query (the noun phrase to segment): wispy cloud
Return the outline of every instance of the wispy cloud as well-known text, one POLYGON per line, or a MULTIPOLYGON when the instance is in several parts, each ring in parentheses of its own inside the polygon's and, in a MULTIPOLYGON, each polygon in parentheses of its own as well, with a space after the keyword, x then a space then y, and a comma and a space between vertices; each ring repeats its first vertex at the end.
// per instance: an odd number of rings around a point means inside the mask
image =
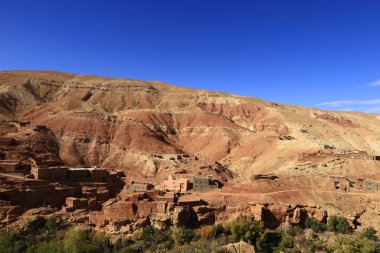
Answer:
POLYGON ((373 82, 368 84, 367 86, 373 87, 380 86, 380 79, 378 80, 377 80, 373 82))
POLYGON ((363 112, 370 113, 380 114, 380 106, 374 106, 376 107, 369 108, 363 112))
MULTIPOLYGON (((380 114, 380 97, 379 99, 361 100, 340 100, 323 102, 316 104, 316 105, 326 109, 332 109, 343 111, 355 111, 369 113, 380 114)), ((380 79, 377 80, 366 85, 368 87, 380 87, 380 79)))
POLYGON ((380 105, 380 99, 373 99, 371 100, 347 100, 333 101, 323 102, 316 105, 320 106, 327 106, 336 107, 350 105, 380 105))

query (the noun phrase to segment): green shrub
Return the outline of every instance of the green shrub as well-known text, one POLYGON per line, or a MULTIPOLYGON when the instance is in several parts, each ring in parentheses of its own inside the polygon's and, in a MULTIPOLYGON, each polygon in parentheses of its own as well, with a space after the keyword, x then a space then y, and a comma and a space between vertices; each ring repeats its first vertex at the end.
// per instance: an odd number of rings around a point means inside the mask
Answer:
POLYGON ((351 252, 370 253, 374 253, 379 252, 376 243, 372 242, 373 241, 364 240, 359 237, 355 236, 341 235, 335 237, 332 245, 330 245, 330 246, 334 253, 335 252, 351 252))
POLYGON ((122 238, 118 238, 115 242, 113 246, 113 248, 115 252, 119 252, 123 247, 123 245, 122 238))
POLYGON ((64 253, 64 250, 62 241, 54 240, 53 241, 47 242, 41 242, 37 243, 34 247, 29 247, 29 252, 38 253, 64 253))
POLYGON ((287 248, 293 248, 294 246, 294 239, 291 237, 286 236, 282 238, 280 244, 280 248, 284 249, 287 248))
POLYGON ((14 243, 13 248, 14 252, 24 252, 29 248, 32 243, 33 242, 28 241, 23 238, 19 238, 14 241, 14 243))
POLYGON ((374 241, 378 241, 378 238, 376 234, 376 230, 372 227, 368 227, 362 232, 361 236, 362 238, 366 238, 366 239, 374 241))
POLYGON ((151 225, 144 228, 141 235, 141 239, 147 247, 156 247, 160 245, 165 248, 170 249, 173 245, 173 239, 171 235, 170 231, 167 231, 161 230, 151 225))
POLYGON ((143 241, 136 241, 132 244, 124 247, 118 251, 116 252, 121 253, 137 253, 148 252, 150 251, 146 251, 146 246, 143 241))
POLYGON ((94 236, 89 235, 88 233, 82 230, 75 228, 73 228, 68 230, 63 240, 63 248, 65 253, 88 253, 86 252, 97 253, 110 252, 111 247, 109 242, 109 238, 103 234, 98 235, 94 236))
POLYGON ((27 232, 32 234, 35 235, 40 233, 45 226, 46 222, 45 218, 41 216, 38 216, 33 219, 28 221, 27 225, 26 223, 26 228, 27 232))
POLYGON ((191 242, 194 238, 195 237, 195 233, 193 229, 185 228, 179 228, 175 230, 174 230, 173 234, 174 242, 175 240, 176 244, 183 245, 183 244, 191 242))
POLYGON ((78 253, 83 251, 79 249, 86 244, 87 244, 87 235, 82 231, 74 228, 70 228, 66 233, 65 237, 63 241, 63 245, 65 252, 69 252, 78 253))
POLYGON ((309 218, 308 216, 305 223, 306 227, 310 228, 316 233, 320 233, 325 231, 326 229, 326 225, 318 221, 314 218, 309 218))
POLYGON ((225 229, 223 225, 221 224, 216 224, 218 225, 214 225, 213 228, 212 233, 215 238, 216 238, 223 234, 224 232, 225 234, 225 229))
POLYGON ((253 245, 255 245, 257 240, 265 230, 263 222, 256 221, 250 218, 243 218, 234 222, 230 225, 230 229, 231 235, 233 239, 235 242, 244 241, 253 245))
POLYGON ((287 225, 284 229, 283 231, 285 234, 285 235, 289 236, 293 236, 293 237, 300 234, 303 234, 303 229, 302 229, 298 226, 287 225))
POLYGON ((14 233, 7 231, 6 232, 2 232, 0 235, 0 253, 12 253, 14 252, 13 247, 15 239, 15 237, 14 233))
POLYGON ((330 216, 328 219, 327 224, 327 228, 330 232, 331 231, 338 233, 342 233, 346 234, 351 232, 352 231, 350 226, 348 222, 344 217, 338 216, 330 216))
POLYGON ((256 241, 256 247, 260 250, 264 252, 273 252, 273 249, 279 246, 281 239, 281 234, 277 233, 279 232, 268 230, 270 229, 265 229, 265 230, 256 241))
MULTIPOLYGON (((307 239, 303 236, 302 236, 298 238, 297 242, 297 246, 301 252, 337 252, 333 250, 327 248, 323 241, 315 240, 311 240, 307 239)), ((336 235, 332 235, 335 237, 336 237, 336 235)), ((342 253, 344 252, 340 252, 338 253, 342 253)))
POLYGON ((88 248, 91 253, 103 253, 111 252, 111 246, 110 241, 108 236, 103 233, 96 235, 91 238, 90 244, 88 248))
POLYGON ((53 231, 57 230, 58 226, 57 218, 54 216, 50 216, 50 217, 46 219, 46 223, 45 224, 46 228, 50 230, 55 230, 53 231))

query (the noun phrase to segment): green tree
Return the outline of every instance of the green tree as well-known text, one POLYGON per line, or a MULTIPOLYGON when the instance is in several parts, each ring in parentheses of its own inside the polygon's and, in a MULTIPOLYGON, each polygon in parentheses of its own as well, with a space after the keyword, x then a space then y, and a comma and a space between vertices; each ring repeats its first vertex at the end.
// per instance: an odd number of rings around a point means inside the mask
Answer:
POLYGON ((282 237, 280 244, 280 247, 281 249, 292 248, 294 247, 294 239, 292 237, 284 236, 286 237, 282 237))
POLYGON ((232 237, 235 242, 244 241, 253 245, 255 245, 257 240, 265 230, 263 222, 256 221, 250 218, 242 218, 238 220, 233 222, 230 226, 230 230, 231 234, 232 237))
POLYGON ((326 225, 318 221, 314 218, 313 217, 311 218, 308 217, 305 223, 306 227, 310 228, 316 233, 320 233, 325 231, 326 229, 326 225))
POLYGON ((84 231, 77 228, 70 228, 66 233, 66 234, 63 240, 63 244, 64 252, 67 253, 84 253, 89 252, 89 247, 88 234, 84 231))
POLYGON ((331 231, 338 233, 342 233, 346 234, 351 232, 352 231, 350 226, 348 222, 344 217, 338 216, 330 216, 328 219, 327 224, 327 228, 330 232, 331 231))
POLYGON ((173 239, 171 235, 170 231, 167 231, 161 230, 151 225, 144 228, 141 235, 141 239, 144 243, 146 245, 149 247, 156 247, 160 246, 168 249, 172 247, 173 243, 173 239))
POLYGON ((265 229, 264 234, 263 232, 257 240, 256 245, 256 246, 258 249, 264 252, 273 252, 273 248, 274 248, 278 247, 281 240, 281 234, 277 233, 276 231, 272 231, 268 229, 265 229))

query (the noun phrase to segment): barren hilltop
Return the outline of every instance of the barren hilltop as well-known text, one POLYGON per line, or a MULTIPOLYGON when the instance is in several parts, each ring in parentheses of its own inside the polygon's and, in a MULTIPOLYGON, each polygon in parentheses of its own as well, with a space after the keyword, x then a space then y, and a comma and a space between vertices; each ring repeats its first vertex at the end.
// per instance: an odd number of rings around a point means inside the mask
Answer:
MULTIPOLYGON (((98 166, 113 171, 123 171, 126 179, 157 184, 172 174, 179 178, 204 177, 211 175, 224 186, 214 191, 192 193, 193 197, 198 197, 208 203, 208 212, 212 213, 215 222, 236 218, 243 213, 259 216, 273 227, 286 222, 299 222, 302 211, 323 221, 329 214, 342 214, 349 218, 354 226, 380 224, 379 196, 377 190, 380 186, 380 160, 380 115, 362 113, 329 111, 269 102, 259 99, 216 92, 177 87, 162 82, 92 76, 46 71, 0 71, 0 120, 4 122, 28 122, 32 125, 40 125, 52 130, 44 148, 57 155, 55 159, 68 166, 98 166), (263 209, 268 210, 272 213, 270 221, 263 209)), ((9 131, 4 126, 0 133, 3 137, 22 138, 15 132, 9 131)))

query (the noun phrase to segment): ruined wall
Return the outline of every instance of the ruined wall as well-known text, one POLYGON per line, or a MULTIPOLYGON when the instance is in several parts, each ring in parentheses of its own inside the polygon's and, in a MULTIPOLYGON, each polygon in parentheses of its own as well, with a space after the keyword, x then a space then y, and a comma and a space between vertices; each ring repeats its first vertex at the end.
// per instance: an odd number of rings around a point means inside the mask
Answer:
POLYGON ((14 204, 29 208, 33 208, 43 206, 43 205, 60 206, 65 203, 66 197, 73 196, 81 196, 81 187, 57 186, 52 185, 48 185, 42 185, 26 186, 18 188, 14 188, 10 190, 0 192, 0 200, 10 201, 14 204))

